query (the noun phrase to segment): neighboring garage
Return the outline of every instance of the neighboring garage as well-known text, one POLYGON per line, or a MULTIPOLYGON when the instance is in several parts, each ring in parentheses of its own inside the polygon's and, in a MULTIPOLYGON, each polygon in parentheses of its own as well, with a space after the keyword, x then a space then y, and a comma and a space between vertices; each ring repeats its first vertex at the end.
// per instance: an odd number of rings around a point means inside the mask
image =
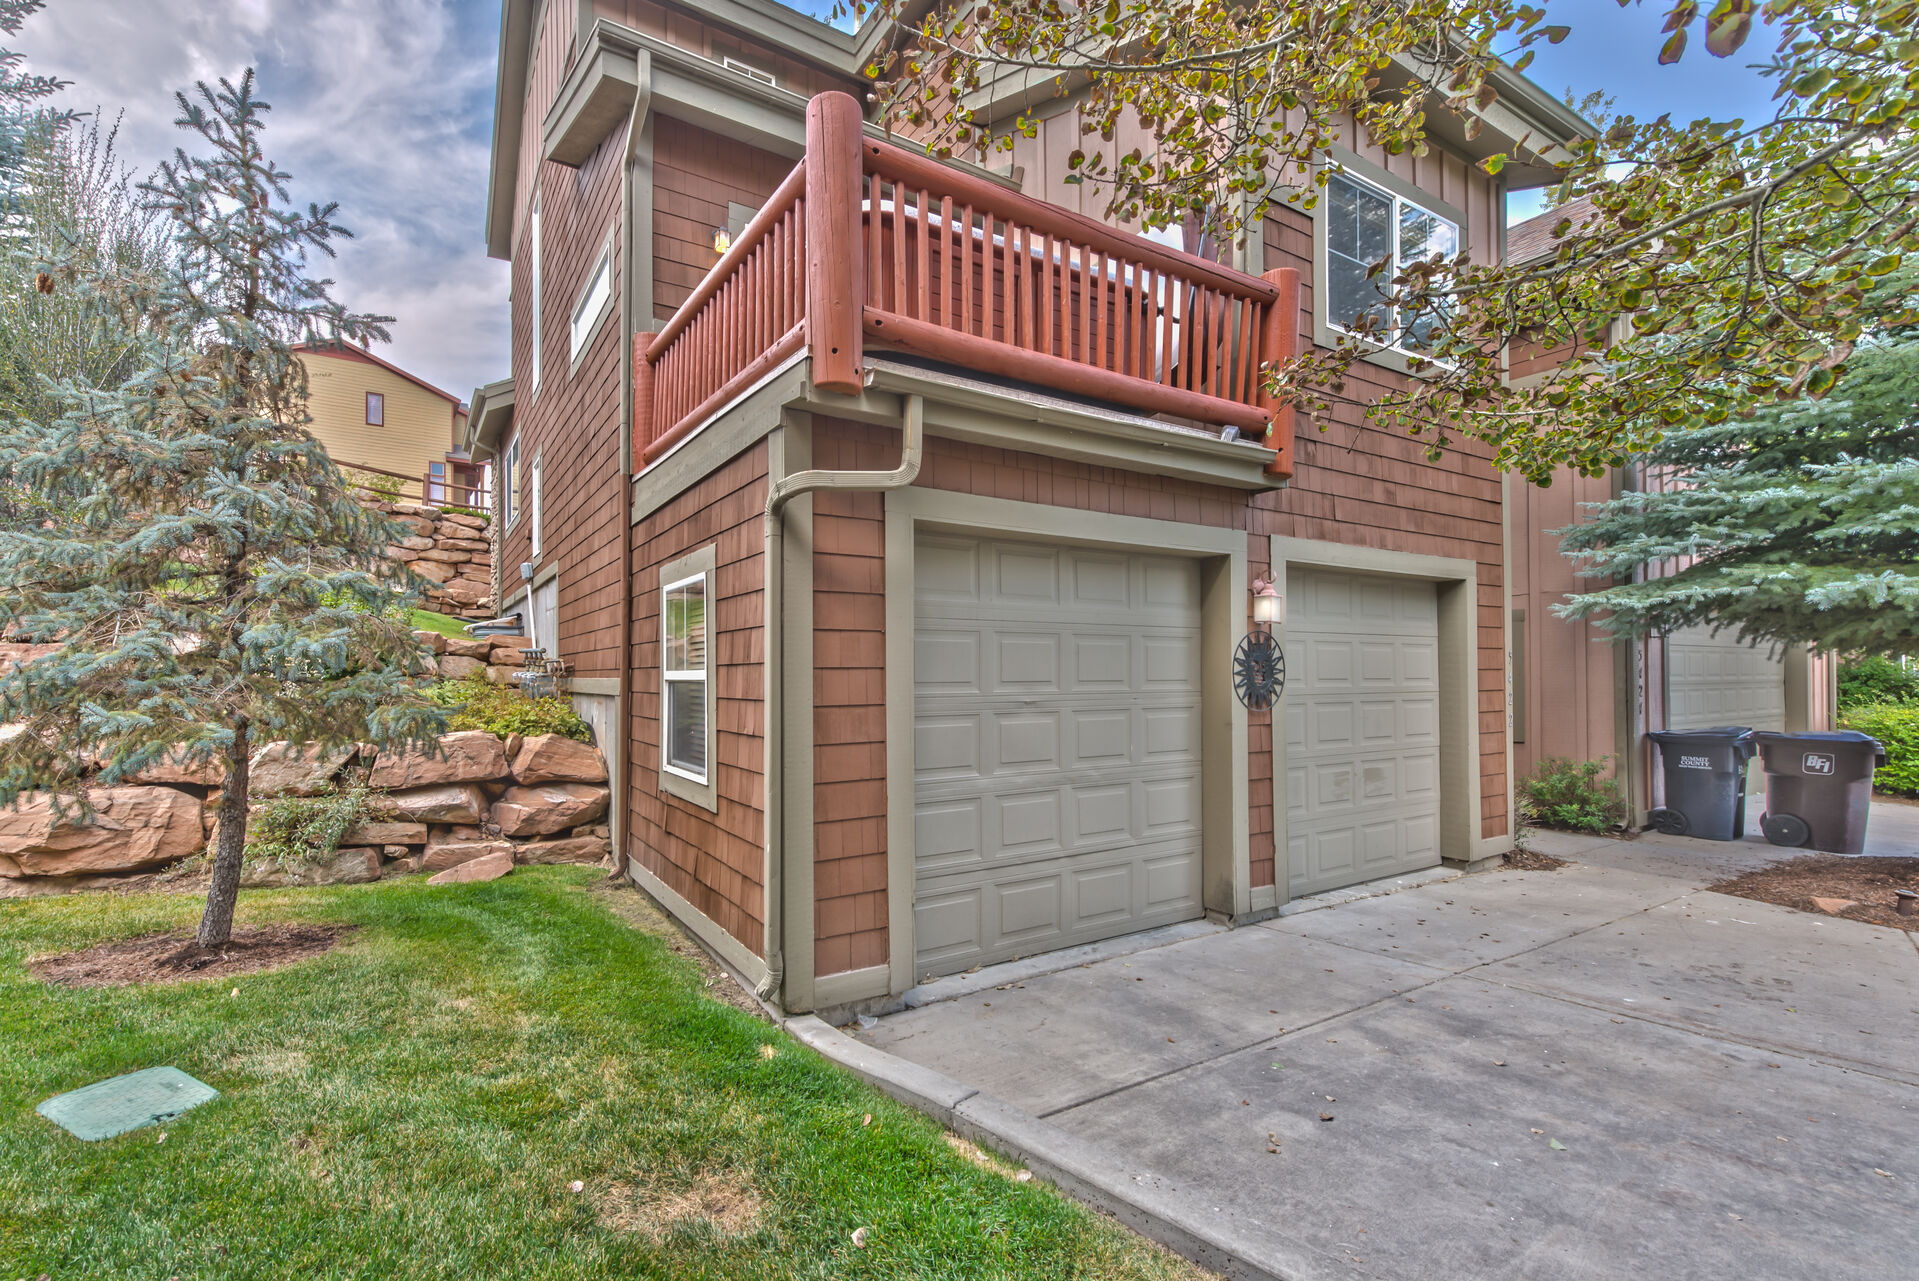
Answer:
POLYGON ((1295 568, 1287 574, 1288 617, 1284 631, 1288 670, 1286 709, 1287 835, 1290 895, 1300 896, 1433 866, 1441 861, 1439 622, 1435 584, 1424 580, 1295 568))
POLYGON ((1200 577, 1196 560, 923 531, 916 540, 914 680, 915 967, 920 978, 1201 916, 1200 577))
MULTIPOLYGON (((1703 625, 1672 633, 1667 640, 1668 728, 1693 729, 1735 725, 1768 730, 1786 730, 1785 660, 1769 649, 1741 643, 1731 629, 1714 634, 1703 625)), ((1748 774, 1748 787, 1756 791, 1763 787, 1763 772, 1754 767, 1748 774)))

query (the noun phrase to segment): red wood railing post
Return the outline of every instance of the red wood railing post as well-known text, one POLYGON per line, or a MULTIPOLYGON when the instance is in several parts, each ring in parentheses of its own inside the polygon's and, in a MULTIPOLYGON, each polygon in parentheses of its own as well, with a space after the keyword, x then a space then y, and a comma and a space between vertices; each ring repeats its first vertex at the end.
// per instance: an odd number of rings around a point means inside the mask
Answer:
POLYGON ((1295 407, 1289 402, 1282 402, 1267 391, 1264 371, 1287 363, 1300 354, 1300 274, 1297 268, 1282 267, 1266 271, 1262 277, 1277 288, 1277 296, 1269 306, 1261 337, 1258 403, 1271 414, 1263 443, 1278 452, 1266 469, 1267 474, 1282 479, 1292 477, 1295 465, 1295 407))
POLYGON ((653 440, 655 433, 654 367, 647 351, 657 335, 651 332, 640 332, 633 336, 633 435, 631 456, 635 470, 639 469, 646 448, 653 440))
MULTIPOLYGON (((806 330, 815 387, 850 395, 862 390, 862 323, 865 295, 861 247, 863 166, 862 114, 858 101, 848 94, 827 91, 814 97, 807 108, 806 139, 805 207, 808 257, 806 330)), ((895 194, 895 235, 903 235, 899 217, 900 196, 895 194)), ((880 217, 877 200, 871 216, 880 217)))

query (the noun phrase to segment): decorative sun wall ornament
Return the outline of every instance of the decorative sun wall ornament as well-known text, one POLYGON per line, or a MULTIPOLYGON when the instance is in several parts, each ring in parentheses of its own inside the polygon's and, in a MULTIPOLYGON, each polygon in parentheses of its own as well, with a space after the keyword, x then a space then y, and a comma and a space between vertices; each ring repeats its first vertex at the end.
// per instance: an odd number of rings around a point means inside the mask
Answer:
POLYGON ((1263 710, 1272 706, 1283 691, 1285 680, 1285 662, 1283 650, 1270 632, 1254 631, 1248 633, 1239 644, 1234 659, 1234 683, 1236 693, 1243 705, 1252 710, 1263 710))

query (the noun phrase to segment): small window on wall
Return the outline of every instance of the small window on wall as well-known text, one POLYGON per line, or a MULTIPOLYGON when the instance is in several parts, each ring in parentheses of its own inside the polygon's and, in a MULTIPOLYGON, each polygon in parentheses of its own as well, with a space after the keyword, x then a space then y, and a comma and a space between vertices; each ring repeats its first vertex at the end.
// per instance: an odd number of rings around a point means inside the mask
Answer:
POLYGON ((1412 201, 1343 173, 1335 173, 1328 180, 1326 210, 1327 321, 1335 329, 1364 335, 1385 345, 1412 352, 1429 350, 1446 317, 1429 313, 1392 315, 1387 302, 1393 276, 1410 264, 1440 255, 1450 260, 1459 253, 1458 225, 1412 201), (1383 261, 1385 265, 1376 273, 1371 269, 1383 261))
POLYGON ((571 324, 570 359, 576 362, 598 328, 598 323, 607 310, 611 301, 610 249, 601 256, 573 313, 571 324))
POLYGON ((708 574, 703 572, 667 583, 663 589, 663 645, 662 652, 663 710, 663 763, 666 770, 700 783, 707 783, 709 766, 708 683, 709 642, 708 621, 708 574))
POLYGON ((542 352, 542 303, 541 204, 536 194, 529 218, 528 233, 530 244, 530 307, 531 339, 529 397, 537 393, 541 380, 542 352))
POLYGON ((520 449, 517 437, 507 445, 501 462, 502 490, 500 516, 503 528, 511 528, 517 517, 520 506, 520 449))
POLYGON ((430 462, 428 470, 428 486, 427 501, 434 503, 443 502, 446 497, 446 464, 442 462, 430 462))
POLYGON ((542 459, 537 454, 531 465, 529 497, 530 527, 530 554, 537 561, 542 551, 542 521, 541 498, 542 459))
POLYGON ((384 425, 384 397, 382 393, 368 392, 365 397, 366 405, 366 423, 370 425, 384 425))

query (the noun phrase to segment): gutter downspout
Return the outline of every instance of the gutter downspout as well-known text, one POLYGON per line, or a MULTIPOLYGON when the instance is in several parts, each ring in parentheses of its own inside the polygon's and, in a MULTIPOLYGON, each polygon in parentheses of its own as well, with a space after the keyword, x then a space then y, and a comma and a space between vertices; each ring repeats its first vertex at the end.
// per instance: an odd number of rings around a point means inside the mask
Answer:
POLYGON ((765 891, 767 976, 756 996, 782 1001, 785 972, 783 945, 785 911, 782 869, 785 845, 784 752, 784 536, 783 509, 794 497, 824 491, 882 492, 909 487, 920 472, 923 454, 924 398, 910 393, 903 404, 901 458, 898 467, 887 471, 840 471, 813 469, 775 478, 770 485, 764 520, 764 540, 769 624, 765 730, 768 753, 766 825, 770 873, 765 891))
MULTIPOLYGON (((615 865, 619 875, 627 876, 629 801, 632 794, 633 624, 633 526, 630 518, 633 498, 635 403, 633 362, 638 359, 632 339, 637 321, 634 283, 636 246, 633 182, 644 127, 650 108, 650 56, 639 52, 638 85, 628 119, 621 170, 620 224, 620 293, 621 345, 626 361, 621 382, 621 437, 616 460, 620 470, 620 511, 615 523, 620 532, 620 651, 617 704, 618 784, 612 807, 615 865)), ((652 314, 650 297, 646 302, 649 329, 652 314)), ((643 248, 650 259, 651 244, 643 248)))

